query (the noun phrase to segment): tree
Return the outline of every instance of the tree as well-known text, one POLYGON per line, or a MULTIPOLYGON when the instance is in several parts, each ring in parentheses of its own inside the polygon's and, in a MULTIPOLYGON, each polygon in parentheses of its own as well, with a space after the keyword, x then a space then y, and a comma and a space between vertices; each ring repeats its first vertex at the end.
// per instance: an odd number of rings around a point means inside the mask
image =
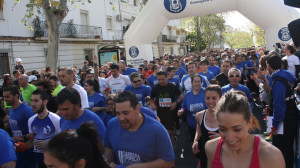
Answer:
POLYGON ((266 44, 265 35, 265 31, 258 26, 254 24, 252 28, 250 28, 250 32, 251 31, 253 36, 255 40, 255 44, 258 46, 265 46, 266 44))
MULTIPOLYGON (((69 10, 68 4, 73 5, 74 3, 78 3, 84 4, 87 1, 88 3, 92 2, 90 0, 77 0, 76 2, 72 0, 29 0, 29 4, 28 2, 26 6, 27 8, 26 13, 22 21, 27 27, 28 25, 28 20, 34 16, 35 14, 34 10, 35 11, 37 11, 37 14, 41 15, 41 9, 43 9, 43 14, 45 15, 47 28, 48 30, 48 46, 46 62, 46 66, 52 67, 55 71, 56 71, 58 60, 59 43, 60 41, 59 36, 60 38, 60 27, 63 20, 67 15, 69 10)), ((20 2, 22 0, 15 0, 16 4, 20 2)), ((78 5, 76 4, 76 8, 78 5)))
POLYGON ((251 33, 249 32, 242 31, 238 30, 228 30, 230 31, 226 31, 224 34, 226 44, 228 44, 229 45, 231 49, 236 48, 246 48, 250 47, 254 45, 253 41, 253 37, 251 33))
POLYGON ((191 36, 187 37, 188 41, 194 42, 198 52, 202 50, 201 46, 205 43, 210 51, 211 46, 216 45, 222 44, 224 40, 223 35, 224 30, 225 32, 225 14, 212 14, 210 15, 193 17, 184 19, 184 27, 191 32, 187 34, 191 36), (196 38, 194 39, 189 39, 189 37, 192 38, 196 38))

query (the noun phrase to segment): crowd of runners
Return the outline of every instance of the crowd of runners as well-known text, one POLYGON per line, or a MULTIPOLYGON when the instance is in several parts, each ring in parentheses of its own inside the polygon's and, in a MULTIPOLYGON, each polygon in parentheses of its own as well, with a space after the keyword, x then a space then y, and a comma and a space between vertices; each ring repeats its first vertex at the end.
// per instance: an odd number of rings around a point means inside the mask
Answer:
POLYGON ((299 53, 293 45, 286 45, 282 44, 282 48, 275 48, 271 52, 262 47, 254 48, 217 50, 204 53, 191 53, 182 56, 165 54, 161 57, 149 62, 145 60, 137 69, 127 64, 124 56, 116 63, 108 62, 102 65, 97 64, 98 57, 94 56, 93 60, 85 61, 83 67, 59 67, 55 73, 51 67, 43 68, 40 73, 36 70, 26 71, 21 59, 17 57, 15 69, 12 74, 5 74, 3 83, 0 90, 1 103, 0 114, 0 168, 54 168, 58 167, 65 168, 107 168, 111 167, 126 168, 155 168, 171 168, 176 166, 173 147, 176 142, 176 135, 180 134, 180 125, 187 124, 192 151, 199 160, 198 167, 230 168, 234 167, 257 168, 261 167, 280 168, 293 168, 295 160, 295 151, 294 144, 298 128, 298 112, 295 93, 300 90, 298 86, 300 69, 299 53), (264 109, 264 115, 272 120, 265 130, 260 131, 267 133, 270 143, 252 134, 256 130, 260 130, 260 124, 251 111, 255 107, 264 109))

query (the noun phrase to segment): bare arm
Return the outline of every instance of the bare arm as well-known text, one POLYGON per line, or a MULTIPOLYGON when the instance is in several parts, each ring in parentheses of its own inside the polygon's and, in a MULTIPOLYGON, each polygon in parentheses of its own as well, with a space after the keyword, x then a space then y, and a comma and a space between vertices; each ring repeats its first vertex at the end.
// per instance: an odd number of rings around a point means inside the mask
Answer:
POLYGON ((111 163, 115 161, 114 158, 114 154, 113 150, 107 147, 106 146, 104 152, 104 156, 109 164, 110 163, 111 163))
POLYGON ((130 165, 125 168, 172 168, 174 165, 174 161, 167 162, 161 159, 156 159, 158 160, 155 160, 151 162, 136 164, 130 165))
POLYGON ((204 112, 203 111, 201 112, 195 115, 197 116, 195 116, 197 123, 196 132, 194 140, 192 147, 193 153, 196 154, 200 152, 199 148, 198 147, 199 143, 198 145, 198 140, 199 140, 202 134, 201 133, 200 126, 202 122, 203 114, 204 112))
POLYGON ((16 161, 13 161, 5 163, 1 165, 0 166, 2 168, 15 168, 16 164, 16 161))

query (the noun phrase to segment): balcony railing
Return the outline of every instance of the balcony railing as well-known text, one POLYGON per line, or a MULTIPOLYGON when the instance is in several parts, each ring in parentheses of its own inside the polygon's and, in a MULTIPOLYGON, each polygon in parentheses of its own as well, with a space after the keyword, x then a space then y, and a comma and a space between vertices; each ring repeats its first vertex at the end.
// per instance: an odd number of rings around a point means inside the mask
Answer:
MULTIPOLYGON (((102 27, 91 26, 74 24, 70 23, 62 23, 60 27, 60 38, 101 38, 102 40, 103 36, 102 31, 102 27)), ((42 23, 41 21, 40 29, 38 33, 37 32, 36 34, 37 30, 35 30, 35 37, 48 37, 48 32, 47 28, 46 23, 44 20, 42 23)))
POLYGON ((174 36, 162 35, 162 42, 176 42, 177 38, 177 36, 174 36))

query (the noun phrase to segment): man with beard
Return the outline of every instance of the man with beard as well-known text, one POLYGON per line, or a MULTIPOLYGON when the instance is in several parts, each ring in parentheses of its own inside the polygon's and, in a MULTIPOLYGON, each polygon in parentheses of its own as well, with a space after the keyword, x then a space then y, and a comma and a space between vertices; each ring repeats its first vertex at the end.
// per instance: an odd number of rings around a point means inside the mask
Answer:
POLYGON ((60 124, 61 128, 62 131, 68 129, 73 129, 75 130, 80 127, 81 124, 85 122, 92 122, 97 130, 99 142, 100 141, 104 139, 105 131, 106 130, 104 124, 97 114, 89 110, 85 109, 81 106, 81 101, 80 96, 77 90, 73 88, 65 88, 57 95, 56 100, 58 107, 58 112, 63 115, 62 116, 60 120, 60 124))
POLYGON ((108 124, 105 139, 105 156, 109 161, 113 161, 112 158, 116 155, 118 167, 142 167, 153 168, 151 167, 164 168, 174 166, 174 154, 171 143, 166 130, 158 121, 140 112, 140 106, 138 105, 138 101, 134 93, 128 91, 124 91, 116 98, 116 111, 117 117, 112 119, 108 124))
POLYGON ((67 67, 65 68, 63 68, 59 73, 59 79, 62 85, 66 87, 67 88, 73 88, 77 90, 80 95, 81 100, 81 104, 83 108, 89 108, 88 100, 87 95, 87 94, 84 88, 79 85, 74 83, 74 79, 75 79, 74 73, 72 69, 73 68, 67 67))
POLYGON ((28 121, 30 117, 34 115, 34 114, 31 108, 20 100, 20 94, 19 90, 17 86, 12 85, 5 88, 3 93, 4 101, 6 101, 7 105, 12 106, 9 110, 9 121, 13 137, 12 136, 13 140, 17 143, 16 149, 17 147, 17 157, 16 168, 23 168, 27 167, 34 168, 37 166, 35 157, 32 151, 30 148, 31 143, 26 139, 29 137, 25 136, 29 133, 28 128, 28 121))
POLYGON ((47 106, 46 108, 49 98, 48 94, 45 91, 38 89, 32 93, 31 102, 32 108, 34 112, 35 113, 37 113, 29 119, 28 122, 29 133, 36 137, 35 138, 31 140, 34 145, 34 150, 32 151, 36 152, 37 159, 39 168, 46 168, 46 165, 44 163, 43 151, 46 147, 47 143, 50 139, 61 131, 60 129, 59 120, 60 122, 60 117, 54 113, 48 111, 47 106))

